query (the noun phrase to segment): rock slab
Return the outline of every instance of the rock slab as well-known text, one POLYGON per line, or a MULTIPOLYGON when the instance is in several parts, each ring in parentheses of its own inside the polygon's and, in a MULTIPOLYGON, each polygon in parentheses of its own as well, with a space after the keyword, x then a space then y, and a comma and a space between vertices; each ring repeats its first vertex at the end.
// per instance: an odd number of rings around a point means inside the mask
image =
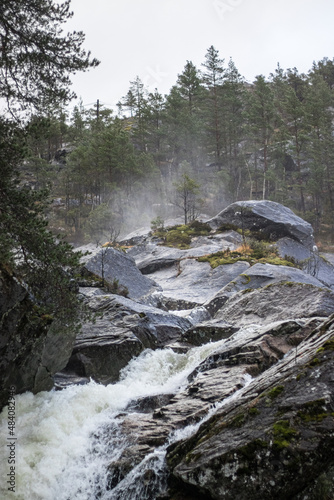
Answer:
POLYGON ((111 247, 101 248, 85 261, 84 266, 87 270, 104 280, 112 286, 116 281, 118 285, 126 288, 128 293, 129 298, 140 301, 142 298, 151 294, 155 291, 159 290, 159 286, 150 279, 142 275, 132 257, 122 252, 111 247))

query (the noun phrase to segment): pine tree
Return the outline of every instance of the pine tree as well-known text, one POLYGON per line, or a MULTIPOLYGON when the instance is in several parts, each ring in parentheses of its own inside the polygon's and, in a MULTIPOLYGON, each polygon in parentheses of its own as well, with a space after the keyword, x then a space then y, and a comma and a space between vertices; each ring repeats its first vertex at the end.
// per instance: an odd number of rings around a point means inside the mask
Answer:
POLYGON ((266 199, 269 193, 268 186, 268 174, 270 162, 270 151, 272 139, 274 131, 275 119, 275 113, 273 95, 270 84, 265 79, 263 75, 256 77, 254 84, 251 90, 248 94, 248 103, 247 110, 248 128, 253 145, 254 159, 255 194, 257 194, 260 190, 262 199, 266 199), (257 163, 260 155, 262 167, 257 169, 257 163), (262 182, 258 186, 258 175, 261 174, 262 182))
POLYGON ((222 101, 221 97, 224 74, 225 71, 223 66, 224 60, 220 59, 218 49, 217 51, 212 45, 208 50, 205 57, 205 61, 202 65, 205 69, 202 73, 202 79, 204 84, 208 91, 206 98, 207 123, 208 141, 208 147, 214 147, 215 162, 220 170, 221 166, 222 139, 222 126, 221 121, 222 101))
POLYGON ((334 150, 334 145, 333 136, 334 132, 333 119, 333 108, 334 98, 333 91, 324 78, 318 73, 311 73, 309 77, 309 83, 305 96, 305 111, 307 115, 307 120, 310 127, 309 134, 309 139, 306 145, 306 155, 308 160, 307 164, 310 171, 306 189, 312 194, 313 204, 314 220, 312 221, 316 231, 319 231, 322 218, 325 216, 326 223, 331 225, 332 234, 334 234, 334 150))
POLYGON ((299 208, 304 214, 306 210, 305 197, 305 181, 303 177, 303 157, 308 137, 308 124, 305 107, 305 93, 307 86, 305 75, 300 75, 295 67, 293 70, 288 70, 286 76, 287 83, 285 99, 284 103, 286 124, 289 132, 289 146, 288 150, 295 162, 297 169, 295 180, 295 186, 299 192, 299 208))
POLYGON ((82 47, 85 37, 81 31, 69 33, 64 36, 62 25, 74 15, 70 10, 70 0, 66 0, 62 3, 57 3, 52 0, 2 0, 0 6, 0 36, 1 48, 0 71, 0 96, 5 99, 13 112, 16 106, 23 109, 43 110, 51 105, 62 104, 67 102, 76 95, 70 90, 71 81, 69 76, 77 71, 85 71, 90 68, 98 65, 98 60, 90 58, 90 53, 85 51, 82 47))
POLYGON ((171 155, 175 163, 179 164, 183 161, 188 161, 194 169, 198 168, 200 163, 199 159, 200 157, 202 142, 202 114, 201 105, 204 87, 202 86, 199 72, 195 66, 191 61, 187 61, 183 72, 178 75, 177 82, 172 88, 166 100, 165 129, 166 139, 171 149, 171 155))
POLYGON ((244 172, 245 161, 240 146, 245 139, 244 113, 245 105, 245 93, 244 82, 235 65, 232 59, 230 59, 225 74, 222 90, 221 114, 222 130, 222 156, 228 177, 228 190, 231 196, 231 202, 239 199, 242 192, 242 179, 244 172))
POLYGON ((2 0, 0 7, 0 28, 1 48, 0 71, 0 98, 5 99, 12 116, 16 121, 9 121, 3 116, 0 120, 0 267, 10 273, 14 273, 19 280, 23 281, 39 306, 65 324, 69 325, 77 321, 79 312, 77 296, 73 291, 70 270, 79 264, 80 254, 72 252, 72 247, 60 238, 56 239, 49 230, 45 213, 48 203, 48 192, 44 190, 32 190, 24 184, 18 173, 19 168, 26 159, 28 151, 25 126, 18 122, 19 110, 31 111, 38 114, 41 109, 53 109, 57 106, 70 100, 74 95, 70 90, 70 75, 77 70, 84 71, 99 64, 82 47, 84 36, 82 32, 75 32, 63 35, 62 26, 73 14, 69 11, 70 0, 58 5, 51 0, 2 0))
POLYGON ((181 164, 183 171, 178 182, 174 183, 175 191, 175 199, 173 203, 176 206, 182 209, 183 214, 184 218, 184 224, 187 224, 192 221, 195 220, 203 203, 200 197, 200 185, 191 177, 187 171, 190 165, 186 161, 181 164))

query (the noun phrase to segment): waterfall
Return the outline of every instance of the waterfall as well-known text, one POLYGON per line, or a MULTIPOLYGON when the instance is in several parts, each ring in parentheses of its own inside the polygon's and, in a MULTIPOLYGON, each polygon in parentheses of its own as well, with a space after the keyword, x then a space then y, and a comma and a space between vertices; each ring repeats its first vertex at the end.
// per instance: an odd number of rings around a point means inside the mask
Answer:
MULTIPOLYGON (((133 469, 130 475, 122 480, 120 484, 111 490, 107 486, 108 464, 120 457, 127 444, 126 437, 120 432, 120 424, 130 402, 140 397, 175 393, 186 386, 188 376, 200 362, 222 345, 226 340, 221 341, 194 348, 183 354, 177 353, 170 349, 154 350, 146 350, 137 358, 133 359, 121 373, 119 382, 105 386, 92 382, 86 385, 71 386, 61 391, 42 392, 36 395, 29 393, 16 396, 16 417, 17 441, 16 484, 15 500, 92 500, 96 499, 109 500, 141 500, 152 498, 152 488, 157 490, 163 488, 164 480, 164 461, 166 446, 158 448, 133 469), (149 470, 149 476, 144 474, 149 470)), ((0 416, 0 448, 3 455, 0 465, 1 478, 6 478, 8 466, 6 457, 7 415, 7 408, 4 408, 0 416)), ((13 493, 7 491, 6 482, 1 480, 0 498, 4 499, 13 499, 13 493)))

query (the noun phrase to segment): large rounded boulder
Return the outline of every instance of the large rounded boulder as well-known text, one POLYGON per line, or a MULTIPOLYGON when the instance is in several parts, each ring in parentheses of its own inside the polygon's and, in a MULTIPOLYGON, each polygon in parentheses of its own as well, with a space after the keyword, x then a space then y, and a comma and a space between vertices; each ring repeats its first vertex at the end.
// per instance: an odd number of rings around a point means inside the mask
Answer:
POLYGON ((308 248, 312 249, 314 245, 313 230, 311 225, 298 216, 290 209, 278 203, 266 200, 257 201, 253 200, 250 201, 241 201, 233 203, 207 222, 214 230, 226 226, 239 228, 241 230, 261 233, 268 239, 274 241, 284 237, 289 237, 301 243, 308 248))

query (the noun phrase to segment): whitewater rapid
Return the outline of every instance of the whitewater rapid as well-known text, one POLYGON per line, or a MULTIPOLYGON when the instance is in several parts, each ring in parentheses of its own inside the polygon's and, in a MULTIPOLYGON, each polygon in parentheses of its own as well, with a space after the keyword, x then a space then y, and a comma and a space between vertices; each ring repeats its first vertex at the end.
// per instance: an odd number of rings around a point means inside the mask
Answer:
MULTIPOLYGON (((184 354, 176 353, 170 349, 154 350, 146 350, 137 358, 133 359, 121 373, 119 382, 105 386, 92 382, 85 385, 71 386, 61 391, 42 392, 36 395, 29 393, 16 396, 16 489, 15 494, 9 491, 5 480, 9 466, 7 458, 8 430, 8 407, 4 408, 0 416, 1 483, 0 492, 0 499, 31 500, 55 500, 132 499, 131 489, 135 483, 135 475, 139 477, 145 464, 140 464, 132 472, 127 491, 126 479, 112 492, 106 489, 106 473, 108 464, 119 457, 126 446, 126 439, 119 430, 120 419, 119 413, 125 410, 130 402, 140 397, 175 393, 186 387, 188 375, 210 354, 222 345, 226 340, 221 341, 194 348, 184 354)), ((161 447, 143 461, 154 463, 163 476, 163 467, 165 448, 161 447)), ((170 439, 175 440, 197 429, 198 425, 181 431, 170 439)))

